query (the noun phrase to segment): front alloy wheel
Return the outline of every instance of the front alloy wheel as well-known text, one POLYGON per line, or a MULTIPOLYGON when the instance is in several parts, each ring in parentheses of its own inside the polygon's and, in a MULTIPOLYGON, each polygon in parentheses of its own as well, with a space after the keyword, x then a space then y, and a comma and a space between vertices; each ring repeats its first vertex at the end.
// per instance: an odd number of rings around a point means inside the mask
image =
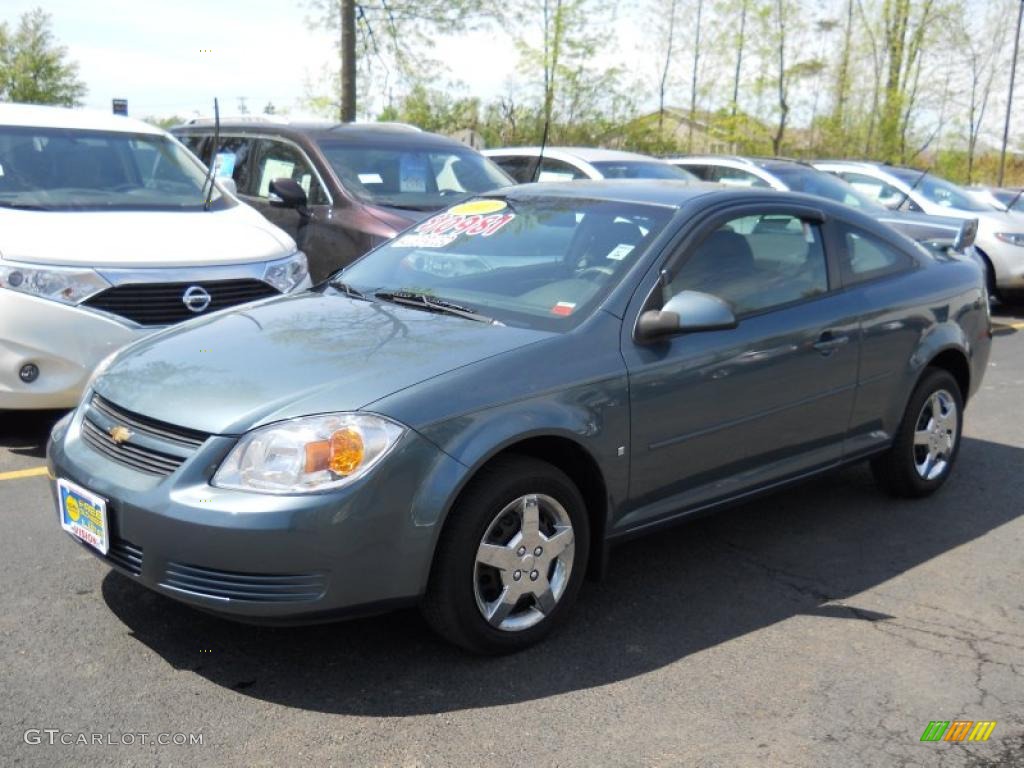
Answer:
POLYGON ((571 480, 555 466, 533 458, 515 455, 498 457, 481 470, 467 486, 451 510, 440 537, 422 609, 426 619, 437 632, 454 643, 478 653, 505 653, 520 650, 539 641, 561 620, 579 592, 589 555, 589 521, 581 494, 571 480))
POLYGON ((526 494, 510 503, 495 516, 478 547, 474 572, 474 595, 478 609, 491 626, 507 631, 519 631, 536 625, 552 612, 565 591, 571 576, 575 549, 572 523, 566 510, 556 499, 544 494, 526 494))

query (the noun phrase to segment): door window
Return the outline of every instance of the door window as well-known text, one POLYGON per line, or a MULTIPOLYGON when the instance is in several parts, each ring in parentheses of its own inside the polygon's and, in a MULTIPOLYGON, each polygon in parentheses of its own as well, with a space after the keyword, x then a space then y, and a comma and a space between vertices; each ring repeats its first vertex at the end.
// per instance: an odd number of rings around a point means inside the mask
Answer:
POLYGON ((532 180, 531 175, 533 168, 533 162, 535 158, 531 158, 520 156, 497 156, 488 158, 491 160, 518 183, 526 183, 532 180))
POLYGON ((695 247, 665 290, 665 300, 683 290, 693 290, 713 294, 729 302, 739 317, 814 297, 827 292, 828 284, 826 261, 820 226, 791 215, 762 214, 735 218, 725 223, 707 236, 695 247))
MULTIPOLYGON (((577 180, 586 178, 584 173, 570 164, 560 160, 544 157, 542 161, 538 179, 539 182, 560 182, 577 180)), ((532 163, 528 166, 532 169, 532 163)))
POLYGON ((850 285, 909 270, 913 265, 913 260, 910 256, 867 233, 844 225, 842 229, 844 250, 841 256, 841 268, 844 284, 850 285))
POLYGON ((768 183, 754 174, 740 169, 722 166, 718 166, 711 169, 710 180, 720 183, 727 186, 770 188, 768 183))
POLYGON ((295 181, 304 189, 311 204, 326 204, 326 197, 308 160, 299 149, 283 142, 271 140, 261 140, 254 180, 254 195, 266 199, 270 196, 269 186, 271 181, 278 178, 289 178, 295 181))
POLYGON ((882 180, 866 174, 844 171, 837 174, 844 180, 858 190, 879 203, 888 207, 892 207, 904 199, 904 195, 895 187, 882 180))

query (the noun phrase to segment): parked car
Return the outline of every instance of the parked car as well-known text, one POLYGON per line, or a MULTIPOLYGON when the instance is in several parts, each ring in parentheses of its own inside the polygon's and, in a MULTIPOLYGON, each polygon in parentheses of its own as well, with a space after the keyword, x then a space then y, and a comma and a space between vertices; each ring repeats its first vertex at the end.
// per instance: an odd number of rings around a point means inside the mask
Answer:
POLYGON ((978 201, 957 185, 922 170, 869 162, 839 161, 815 161, 814 166, 838 176, 887 207, 949 217, 978 219, 978 227, 975 246, 986 264, 989 292, 1009 302, 1024 299, 1024 223, 1019 216, 995 210, 989 205, 978 201))
POLYGON ((493 161, 518 183, 541 182, 561 182, 585 179, 647 179, 698 180, 692 174, 676 169, 659 159, 640 154, 607 149, 572 147, 545 147, 542 154, 540 147, 516 147, 484 150, 483 154, 493 161))
POLYGON ((979 186, 965 188, 967 192, 978 201, 987 204, 1000 211, 1009 211, 1020 214, 1024 214, 1024 190, 1019 189, 979 186))
POLYGON ((92 369, 112 351, 159 328, 244 302, 309 287, 306 258, 285 233, 216 185, 207 183, 206 169, 170 135, 146 123, 104 113, 48 107, 0 104, 0 409, 64 408, 76 405, 92 369))
POLYGON ((418 603, 439 633, 474 652, 514 651, 537 641, 566 616, 587 571, 601 573, 610 543, 853 462, 869 458, 879 482, 898 496, 927 496, 947 481, 960 449, 965 404, 982 384, 992 331, 981 269, 969 261, 933 255, 852 208, 804 195, 651 181, 583 182, 519 186, 456 206, 389 241, 314 290, 210 317, 126 348, 98 372, 82 405, 56 426, 47 450, 62 526, 87 548, 136 582, 193 606, 248 620, 291 622, 418 603))
POLYGON ((198 118, 172 130, 206 165, 216 162, 219 174, 232 178, 240 198, 292 235, 309 258, 311 276, 315 283, 430 214, 468 196, 514 183, 493 164, 465 144, 400 123, 295 122, 285 118, 263 116, 221 120, 220 143, 214 153, 215 124, 212 119, 198 118), (271 182, 280 178, 292 179, 300 189, 285 201, 270 188, 271 182))
POLYGON ((933 249, 963 251, 983 265, 983 261, 974 252, 973 247, 963 245, 975 236, 977 224, 973 220, 890 210, 833 175, 815 168, 810 164, 783 158, 757 158, 709 155, 672 158, 667 161, 693 173, 702 180, 719 183, 725 186, 762 188, 806 193, 832 200, 856 208, 913 239, 933 249))

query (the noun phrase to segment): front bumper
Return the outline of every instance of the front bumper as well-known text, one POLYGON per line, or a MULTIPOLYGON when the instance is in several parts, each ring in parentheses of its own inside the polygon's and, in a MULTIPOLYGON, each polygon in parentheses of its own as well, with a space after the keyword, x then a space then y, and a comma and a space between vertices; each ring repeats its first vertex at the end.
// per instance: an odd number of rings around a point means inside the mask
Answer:
POLYGON ((130 326, 109 315, 4 289, 0 294, 0 409, 27 409, 70 408, 76 404, 88 379, 96 365, 111 352, 155 330, 130 326), (19 377, 19 372, 26 363, 35 363, 40 373, 35 382, 25 383, 19 377))
POLYGON ((997 287, 1006 290, 1024 290, 1024 247, 1013 245, 1002 241, 986 233, 985 237, 977 242, 977 247, 985 253, 993 265, 997 287))
POLYGON ((51 476, 65 478, 106 498, 112 546, 107 557, 83 544, 92 553, 142 585, 192 606, 248 621, 264 623, 299 623, 317 621, 416 599, 425 590, 443 506, 466 468, 411 430, 379 466, 351 486, 324 494, 275 496, 216 488, 207 482, 235 442, 235 437, 211 436, 190 459, 165 478, 144 475, 97 452, 80 437, 84 407, 56 426, 46 451, 51 476))

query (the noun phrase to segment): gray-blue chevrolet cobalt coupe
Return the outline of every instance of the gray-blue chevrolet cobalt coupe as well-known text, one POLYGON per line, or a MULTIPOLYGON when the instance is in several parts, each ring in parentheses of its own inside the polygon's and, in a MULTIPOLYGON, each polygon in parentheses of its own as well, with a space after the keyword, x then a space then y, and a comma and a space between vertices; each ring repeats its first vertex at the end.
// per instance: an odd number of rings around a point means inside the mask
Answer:
POLYGON ((797 194, 651 181, 525 185, 463 202, 423 221, 308 292, 239 306, 153 335, 109 357, 97 370, 79 407, 56 426, 47 450, 61 526, 82 545, 136 582, 192 606, 248 621, 296 624, 417 603, 437 632, 473 652, 506 653, 536 643, 566 616, 587 574, 600 576, 614 541, 866 458, 883 488, 900 496, 926 496, 947 481, 958 455, 965 405, 980 384, 992 344, 988 299, 980 269, 954 252, 936 255, 849 207, 797 194))

